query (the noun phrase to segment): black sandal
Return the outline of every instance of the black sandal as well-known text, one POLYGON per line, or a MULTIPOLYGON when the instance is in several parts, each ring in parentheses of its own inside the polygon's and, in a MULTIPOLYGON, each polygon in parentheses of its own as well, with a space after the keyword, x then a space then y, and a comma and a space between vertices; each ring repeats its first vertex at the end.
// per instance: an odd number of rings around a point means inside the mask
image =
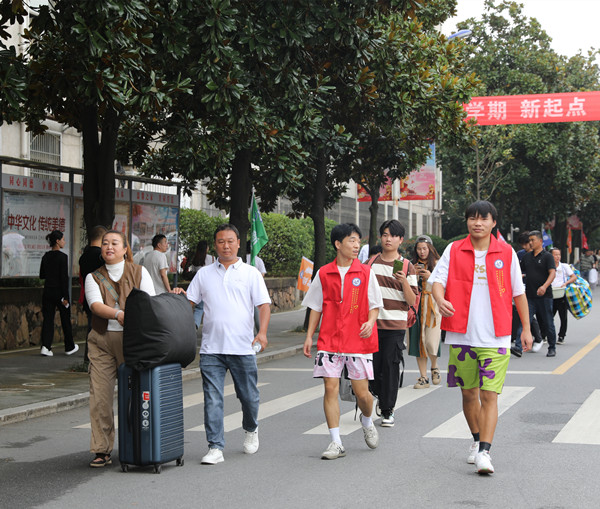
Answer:
POLYGON ((94 459, 90 462, 89 466, 93 468, 100 468, 112 464, 112 461, 110 455, 111 454, 97 453, 94 459))

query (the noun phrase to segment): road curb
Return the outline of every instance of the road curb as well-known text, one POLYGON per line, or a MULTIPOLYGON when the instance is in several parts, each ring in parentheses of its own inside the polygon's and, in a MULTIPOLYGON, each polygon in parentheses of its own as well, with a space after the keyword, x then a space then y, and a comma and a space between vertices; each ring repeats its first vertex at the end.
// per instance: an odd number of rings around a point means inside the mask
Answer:
MULTIPOLYGON (((89 405, 89 392, 85 392, 77 394, 8 409, 0 410, 0 426, 24 421, 30 419, 44 416, 89 405)), ((299 345, 278 350, 265 352, 257 355, 257 364, 263 364, 275 360, 293 356, 302 351, 304 346, 299 345)), ((192 380, 201 376, 199 367, 184 369, 182 375, 183 381, 192 380)))

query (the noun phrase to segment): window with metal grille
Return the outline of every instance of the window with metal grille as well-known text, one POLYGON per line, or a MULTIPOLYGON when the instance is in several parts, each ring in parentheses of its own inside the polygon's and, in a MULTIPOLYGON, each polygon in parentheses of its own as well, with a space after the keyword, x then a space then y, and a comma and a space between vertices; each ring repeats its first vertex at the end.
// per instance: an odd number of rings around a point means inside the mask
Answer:
MULTIPOLYGON (((61 161, 61 138, 59 134, 49 133, 45 133, 33 136, 31 136, 30 147, 30 159, 33 161, 60 165, 61 161)), ((31 169, 31 176, 51 180, 60 180, 60 173, 37 169, 31 169)))

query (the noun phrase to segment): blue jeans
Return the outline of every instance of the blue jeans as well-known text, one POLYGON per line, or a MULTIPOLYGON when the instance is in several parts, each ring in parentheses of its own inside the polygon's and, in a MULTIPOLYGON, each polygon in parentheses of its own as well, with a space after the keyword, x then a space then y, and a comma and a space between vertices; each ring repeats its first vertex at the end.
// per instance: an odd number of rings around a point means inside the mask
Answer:
POLYGON ((548 340, 548 345, 549 349, 556 349, 556 335, 553 316, 553 298, 543 297, 537 298, 528 299, 530 321, 534 315, 537 317, 542 332, 542 336, 546 336, 548 340))
POLYGON ((231 373, 237 397, 241 401, 243 415, 242 426, 245 431, 255 431, 258 426, 259 392, 257 387, 258 371, 255 355, 201 354, 199 364, 202 374, 204 397, 204 421, 207 439, 210 448, 223 449, 225 445, 224 434, 224 383, 227 370, 231 373))
POLYGON ((204 313, 204 305, 202 300, 201 302, 197 304, 194 308, 194 319, 197 330, 199 328, 202 322, 202 318, 204 313))

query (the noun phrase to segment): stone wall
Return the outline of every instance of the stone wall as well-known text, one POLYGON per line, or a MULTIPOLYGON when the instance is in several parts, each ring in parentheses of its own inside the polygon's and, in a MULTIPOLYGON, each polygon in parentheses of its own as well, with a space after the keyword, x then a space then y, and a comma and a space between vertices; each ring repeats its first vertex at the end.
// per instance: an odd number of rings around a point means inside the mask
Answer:
MULTIPOLYGON (((0 350, 10 350, 41 346, 41 330, 43 321, 41 307, 43 288, 0 288, 0 350)), ((294 309, 301 301, 301 293, 296 288, 296 278, 266 278, 265 280, 272 302, 271 311, 275 313, 294 309)), ((71 318, 73 325, 73 333, 76 341, 83 341, 87 330, 87 316, 77 301, 80 290, 79 286, 73 286, 72 293, 74 302, 71 307, 71 318)), ((55 317, 54 345, 63 344, 63 336, 58 312, 55 317)), ((178 286, 187 287, 187 282, 178 286)))

